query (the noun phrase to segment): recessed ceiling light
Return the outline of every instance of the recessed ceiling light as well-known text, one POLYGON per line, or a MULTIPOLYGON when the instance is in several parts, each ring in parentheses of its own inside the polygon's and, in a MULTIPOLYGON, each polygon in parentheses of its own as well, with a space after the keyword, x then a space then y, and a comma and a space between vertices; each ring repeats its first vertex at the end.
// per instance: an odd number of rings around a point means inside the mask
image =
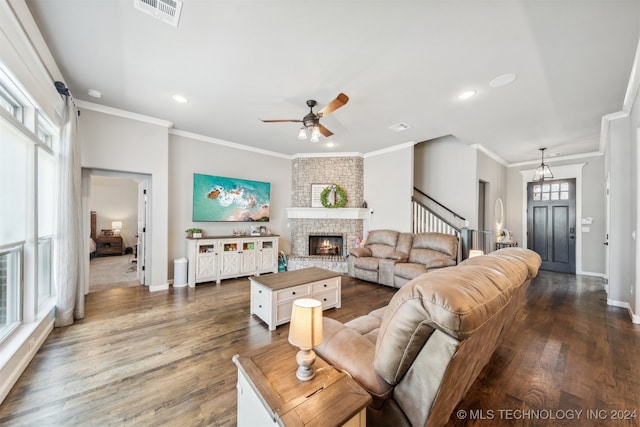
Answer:
POLYGON ((514 82, 515 81, 517 77, 516 75, 512 73, 507 73, 509 74, 504 74, 497 77, 490 81, 489 86, 495 88, 507 85, 514 82))
POLYGON ((100 98, 102 97, 102 93, 100 91, 93 89, 88 89, 88 95, 93 97, 96 98, 100 98))
POLYGON ((477 92, 474 90, 469 90, 462 92, 457 96, 459 100, 460 99, 465 100, 470 98, 474 96, 477 92))
POLYGON ((411 128, 411 126, 405 123, 401 122, 394 125, 388 127, 388 129, 394 132, 401 132, 411 128))
POLYGON ((188 101, 189 100, 185 97, 179 94, 176 94, 172 96, 173 100, 179 103, 187 103, 188 101))
POLYGON ((330 141, 326 143, 326 147, 331 148, 335 146, 334 142, 332 142, 330 141))

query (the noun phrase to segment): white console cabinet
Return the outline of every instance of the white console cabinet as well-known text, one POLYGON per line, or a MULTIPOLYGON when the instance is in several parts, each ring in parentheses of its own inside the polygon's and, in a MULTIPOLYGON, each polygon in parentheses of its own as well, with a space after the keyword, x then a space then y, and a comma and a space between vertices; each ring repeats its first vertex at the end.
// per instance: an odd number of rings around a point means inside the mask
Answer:
POLYGON ((212 281, 219 283, 223 279, 254 275, 258 275, 262 273, 278 273, 278 235, 263 235, 259 236, 214 236, 195 239, 187 238, 187 247, 189 263, 188 270, 188 285, 194 287, 196 283, 212 281))

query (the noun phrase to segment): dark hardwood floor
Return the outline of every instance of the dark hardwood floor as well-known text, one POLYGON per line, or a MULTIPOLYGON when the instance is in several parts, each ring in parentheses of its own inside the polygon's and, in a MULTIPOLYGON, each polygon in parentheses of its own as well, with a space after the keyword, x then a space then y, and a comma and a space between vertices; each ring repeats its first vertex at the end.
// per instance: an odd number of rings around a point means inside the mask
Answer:
MULTIPOLYGON (((247 278, 223 281, 222 285, 200 284, 195 289, 181 288, 151 294, 143 287, 126 288, 92 293, 87 296, 86 318, 69 327, 55 329, 0 407, 0 425, 53 426, 170 426, 236 425, 236 368, 231 359, 234 354, 256 349, 273 342, 287 343, 288 325, 282 325, 271 333, 263 322, 249 314, 249 282, 247 278)), ((540 273, 528 290, 526 303, 502 344, 451 417, 449 426, 544 425, 637 426, 640 407, 640 326, 631 324, 627 310, 607 306, 600 279, 545 272, 540 273), (619 421, 611 418, 628 415, 634 410, 637 418, 619 421), (560 415, 574 419, 559 420, 560 415)), ((386 304, 393 295, 394 290, 343 276, 342 308, 325 311, 324 315, 346 321, 386 304)))

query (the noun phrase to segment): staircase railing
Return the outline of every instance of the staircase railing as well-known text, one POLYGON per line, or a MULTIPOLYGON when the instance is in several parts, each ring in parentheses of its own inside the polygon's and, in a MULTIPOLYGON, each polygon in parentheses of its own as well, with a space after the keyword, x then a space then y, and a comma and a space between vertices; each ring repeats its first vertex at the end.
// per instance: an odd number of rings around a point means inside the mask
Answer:
POLYGON ((433 232, 456 235, 460 238, 461 244, 461 259, 467 259, 471 250, 479 250, 485 253, 492 252, 494 245, 494 232, 489 230, 482 231, 469 229, 465 218, 453 211, 418 189, 414 187, 414 193, 412 198, 413 230, 414 233, 433 232))

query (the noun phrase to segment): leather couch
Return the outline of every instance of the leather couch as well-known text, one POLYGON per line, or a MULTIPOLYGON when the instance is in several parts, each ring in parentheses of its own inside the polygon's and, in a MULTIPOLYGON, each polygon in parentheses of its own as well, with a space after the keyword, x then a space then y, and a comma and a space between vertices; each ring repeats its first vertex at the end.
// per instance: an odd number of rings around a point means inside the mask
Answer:
POLYGON ((453 267, 434 271, 421 275, 405 284, 392 298, 387 306, 344 324, 330 318, 323 318, 324 341, 316 348, 317 354, 331 364, 347 371, 374 399, 367 409, 367 425, 420 426, 441 426, 447 423, 452 412, 491 357, 522 304, 528 284, 537 274, 542 259, 536 252, 522 248, 506 248, 483 256, 470 258, 453 267))
POLYGON ((364 248, 350 248, 348 260, 348 274, 352 277, 393 287, 400 288, 412 279, 424 273, 434 269, 456 265, 460 257, 460 242, 457 236, 439 233, 403 233, 392 230, 371 230, 364 248))

